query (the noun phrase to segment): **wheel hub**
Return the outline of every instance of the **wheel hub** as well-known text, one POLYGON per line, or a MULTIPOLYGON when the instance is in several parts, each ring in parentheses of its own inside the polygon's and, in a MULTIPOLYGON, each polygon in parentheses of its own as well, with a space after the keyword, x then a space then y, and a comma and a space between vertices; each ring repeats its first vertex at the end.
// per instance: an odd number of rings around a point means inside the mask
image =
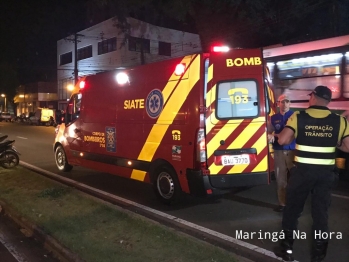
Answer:
POLYGON ((163 172, 159 174, 158 178, 158 182, 157 184, 158 190, 161 196, 166 199, 170 199, 173 196, 174 192, 174 182, 172 178, 168 173, 164 172, 163 172))

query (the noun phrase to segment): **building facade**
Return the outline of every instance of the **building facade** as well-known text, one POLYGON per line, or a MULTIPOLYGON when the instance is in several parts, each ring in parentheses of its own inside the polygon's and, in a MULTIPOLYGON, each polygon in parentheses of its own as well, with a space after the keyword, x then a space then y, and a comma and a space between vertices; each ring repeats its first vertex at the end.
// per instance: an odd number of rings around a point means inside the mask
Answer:
POLYGON ((122 31, 117 25, 117 21, 113 18, 81 31, 57 42, 57 60, 58 102, 58 109, 65 109, 67 101, 70 97, 72 88, 78 78, 84 76, 112 70, 125 68, 154 62, 181 56, 188 54, 202 52, 200 37, 196 34, 160 27, 132 18, 127 18, 129 29, 127 34, 122 31))
POLYGON ((57 86, 57 82, 36 82, 28 84, 22 85, 18 87, 16 96, 14 98, 14 102, 16 106, 14 113, 18 116, 22 114, 29 115, 29 113, 34 112, 39 108, 47 108, 56 109, 58 105, 57 86))

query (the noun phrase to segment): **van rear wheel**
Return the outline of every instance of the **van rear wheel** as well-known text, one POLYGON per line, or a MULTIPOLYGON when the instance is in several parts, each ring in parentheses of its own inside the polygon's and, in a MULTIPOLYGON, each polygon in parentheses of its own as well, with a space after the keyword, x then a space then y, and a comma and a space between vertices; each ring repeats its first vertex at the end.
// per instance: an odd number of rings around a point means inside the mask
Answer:
POLYGON ((56 165, 60 171, 68 172, 68 171, 72 170, 73 166, 68 163, 65 152, 62 146, 58 146, 55 151, 55 159, 56 165))
POLYGON ((153 177, 155 178, 153 184, 154 190, 157 196, 163 203, 168 204, 175 203, 179 202, 183 194, 176 174, 172 167, 169 166, 165 164, 166 165, 162 165, 155 169, 154 175, 153 177))

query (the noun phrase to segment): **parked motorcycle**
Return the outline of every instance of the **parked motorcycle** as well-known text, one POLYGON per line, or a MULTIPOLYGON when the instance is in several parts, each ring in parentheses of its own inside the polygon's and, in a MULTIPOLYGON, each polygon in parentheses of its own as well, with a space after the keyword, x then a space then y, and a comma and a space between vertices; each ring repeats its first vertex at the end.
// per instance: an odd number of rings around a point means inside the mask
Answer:
POLYGON ((20 154, 14 146, 15 140, 5 140, 8 136, 6 135, 1 137, 0 138, 0 164, 3 168, 8 169, 16 167, 19 163, 19 156, 20 154))
POLYGON ((44 124, 47 126, 52 126, 56 127, 57 125, 56 121, 55 120, 52 116, 50 116, 49 121, 48 121, 44 124))
POLYGON ((16 116, 13 120, 13 122, 24 123, 24 122, 28 122, 28 118, 24 115, 26 114, 22 114, 18 116, 16 116))

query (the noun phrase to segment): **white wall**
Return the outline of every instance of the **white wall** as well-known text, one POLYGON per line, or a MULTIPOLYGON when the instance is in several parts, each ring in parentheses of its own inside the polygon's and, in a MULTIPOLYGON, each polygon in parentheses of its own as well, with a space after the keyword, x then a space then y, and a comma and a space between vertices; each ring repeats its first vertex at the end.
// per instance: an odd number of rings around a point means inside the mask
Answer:
MULTIPOLYGON (((78 66, 79 76, 94 74, 102 71, 113 70, 122 67, 129 67, 141 64, 141 52, 129 51, 127 43, 122 46, 125 37, 121 30, 116 27, 114 19, 110 19, 77 33, 84 36, 78 37, 77 49, 87 46, 92 45, 92 57, 78 61, 78 66), (98 55, 98 42, 113 37, 117 37, 117 50, 106 54, 98 55)), ((131 26, 130 35, 134 37, 144 38, 150 40, 150 53, 144 53, 145 63, 149 63, 181 56, 194 53, 198 53, 202 51, 199 35, 156 26, 128 17, 128 21, 131 26), (158 45, 159 41, 171 43, 171 56, 164 56, 158 55, 158 45)), ((74 84, 74 42, 64 39, 62 39, 57 42, 57 62, 58 96, 61 101, 66 100, 71 95, 66 90, 67 84, 74 84), (60 56, 67 52, 72 52, 72 62, 61 66, 60 63, 60 56)), ((74 39, 74 35, 66 38, 69 39, 74 39)))

